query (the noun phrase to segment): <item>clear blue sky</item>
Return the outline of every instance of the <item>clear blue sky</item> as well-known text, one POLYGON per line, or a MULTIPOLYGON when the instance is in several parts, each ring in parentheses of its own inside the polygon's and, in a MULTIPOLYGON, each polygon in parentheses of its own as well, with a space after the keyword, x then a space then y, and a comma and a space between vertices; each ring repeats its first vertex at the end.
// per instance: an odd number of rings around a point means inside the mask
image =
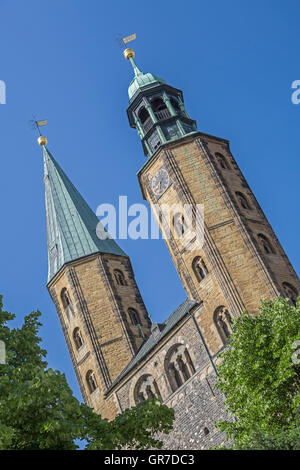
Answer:
MULTIPOLYGON (((175 0, 143 2, 134 0, 107 2, 96 0, 0 0, 0 33, 1 55, 0 79, 7 84, 7 105, 0 105, 1 204, 0 287, 6 309, 18 314, 15 324, 20 324, 24 315, 35 308, 43 312, 41 335, 48 354, 49 365, 65 372, 76 397, 80 395, 56 312, 46 289, 47 265, 42 153, 36 142, 37 135, 27 124, 33 115, 50 121, 46 131, 50 150, 93 209, 103 202, 116 203, 119 195, 128 195, 129 203, 142 202, 136 174, 145 160, 138 137, 127 123, 126 108, 128 104, 127 89, 132 76, 131 66, 123 58, 114 40, 117 34, 138 34, 134 45, 137 63, 144 72, 151 71, 183 91, 188 112, 197 121, 199 130, 230 139, 232 151, 296 270, 300 268, 299 240, 300 106, 291 103, 291 82, 300 78, 299 61, 299 0, 195 0, 184 2, 175 0)), ((140 289, 147 307, 154 320, 161 321, 186 297, 163 241, 125 241, 119 244, 131 257, 140 289)))

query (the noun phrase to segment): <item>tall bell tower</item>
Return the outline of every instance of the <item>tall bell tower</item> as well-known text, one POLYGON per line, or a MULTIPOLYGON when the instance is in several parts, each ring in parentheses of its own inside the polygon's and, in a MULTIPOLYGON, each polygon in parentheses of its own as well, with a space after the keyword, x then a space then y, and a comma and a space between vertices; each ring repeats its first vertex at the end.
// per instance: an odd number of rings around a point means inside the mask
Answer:
POLYGON ((134 50, 127 48, 123 54, 131 63, 135 75, 129 87, 129 106, 127 111, 130 125, 138 131, 147 160, 138 173, 138 177, 143 196, 149 203, 163 232, 168 228, 169 232, 166 243, 180 277, 189 297, 197 301, 203 301, 204 311, 197 319, 212 356, 222 348, 231 329, 232 319, 246 309, 252 314, 258 313, 260 298, 271 299, 279 295, 287 296, 293 304, 300 289, 299 279, 285 253, 231 152, 228 140, 203 133, 197 129, 196 123, 187 113, 184 103, 182 91, 169 85, 163 80, 149 73, 142 73, 134 61, 134 50), (204 242, 200 244, 197 237, 179 237, 185 232, 191 232, 197 205, 204 206, 204 242), (167 221, 159 207, 187 205, 192 208, 192 217, 188 219, 181 213, 176 213, 167 221))
POLYGON ((105 393, 119 374, 128 364, 150 334, 151 323, 136 282, 130 259, 113 239, 97 236, 105 230, 94 213, 71 182, 47 148, 47 139, 41 135, 38 140, 43 149, 47 231, 48 261, 48 289, 56 308, 84 401, 105 418, 113 418, 118 412, 118 404, 113 400, 105 400, 105 393))

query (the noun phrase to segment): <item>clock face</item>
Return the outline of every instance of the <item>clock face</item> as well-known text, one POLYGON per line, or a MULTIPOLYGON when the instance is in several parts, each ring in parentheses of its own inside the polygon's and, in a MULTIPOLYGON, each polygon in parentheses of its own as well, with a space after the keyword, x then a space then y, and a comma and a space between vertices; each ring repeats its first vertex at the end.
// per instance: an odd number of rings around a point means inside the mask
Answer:
POLYGON ((157 197, 162 195, 170 185, 171 182, 168 173, 164 167, 161 167, 153 178, 152 177, 151 184, 152 190, 153 192, 157 197))

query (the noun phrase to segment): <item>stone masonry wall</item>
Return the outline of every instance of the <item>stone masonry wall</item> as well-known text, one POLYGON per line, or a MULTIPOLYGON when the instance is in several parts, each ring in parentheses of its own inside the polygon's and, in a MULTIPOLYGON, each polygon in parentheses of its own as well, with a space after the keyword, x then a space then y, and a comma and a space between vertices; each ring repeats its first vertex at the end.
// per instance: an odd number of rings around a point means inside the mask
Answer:
POLYGON ((61 271, 49 284, 49 291, 57 310, 73 364, 81 390, 85 402, 105 418, 112 419, 119 411, 118 403, 114 399, 104 400, 104 394, 111 384, 130 361, 143 341, 140 329, 133 323, 129 316, 128 309, 133 307, 138 313, 145 336, 150 336, 150 322, 146 309, 135 281, 133 272, 129 259, 125 257, 96 254, 68 264, 61 271), (89 388, 87 382, 87 375, 89 371, 93 372, 98 386, 93 392, 89 388), (76 328, 79 328, 84 343, 78 350, 73 337, 76 328), (116 268, 123 273, 126 284, 121 286, 117 284, 114 274, 116 268), (70 309, 64 307, 61 296, 63 289, 67 289, 71 305, 70 309))
MULTIPOLYGON (((164 449, 207 449, 214 446, 225 444, 226 436, 213 426, 216 421, 226 419, 226 413, 223 402, 223 398, 215 388, 215 377, 199 335, 191 318, 188 316, 165 337, 148 356, 115 387, 114 391, 120 404, 120 411, 136 405, 135 396, 135 388, 141 376, 151 374, 156 381, 164 404, 171 407, 175 410, 175 419, 174 428, 170 435, 163 437, 164 449), (168 379, 165 360, 171 348, 182 343, 187 349, 194 365, 196 372, 183 385, 173 392, 168 379)), ((203 315, 203 308, 198 308, 197 315, 203 315)))

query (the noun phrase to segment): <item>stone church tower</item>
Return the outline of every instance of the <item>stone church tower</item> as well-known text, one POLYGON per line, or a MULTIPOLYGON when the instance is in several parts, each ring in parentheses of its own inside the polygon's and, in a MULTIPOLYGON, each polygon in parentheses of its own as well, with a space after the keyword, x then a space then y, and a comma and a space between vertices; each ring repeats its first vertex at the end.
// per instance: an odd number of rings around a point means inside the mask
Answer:
POLYGON ((187 299, 160 324, 151 323, 134 277, 130 259, 111 238, 98 238, 99 221, 48 150, 46 138, 41 136, 38 141, 43 148, 48 250, 48 289, 57 310, 84 401, 104 417, 108 419, 143 400, 156 396, 175 410, 175 429, 164 440, 165 449, 204 449, 225 443, 225 436, 213 426, 216 421, 226 418, 223 398, 215 388, 217 355, 224 347, 232 328, 232 320, 247 309, 250 314, 258 313, 260 298, 271 299, 281 294, 295 304, 300 287, 299 280, 285 253, 233 157, 227 140, 200 132, 186 111, 182 92, 149 73, 144 73, 136 66, 133 49, 125 49, 124 55, 131 63, 135 75, 129 87, 129 107, 127 111, 130 125, 138 131, 147 160, 137 174, 143 196, 149 203, 164 234, 166 243, 187 294, 187 299), (194 222, 199 204, 204 208, 204 222, 201 226, 202 241, 194 222), (175 208, 168 218, 162 207, 175 208), (191 209, 187 214, 184 209, 185 205, 191 209))
POLYGON ((108 402, 104 403, 103 394, 109 387, 113 381, 136 354, 141 345, 150 334, 151 323, 137 286, 129 257, 118 246, 112 239, 99 240, 96 231, 99 227, 98 219, 52 156, 46 146, 47 141, 43 137, 38 139, 43 146, 47 229, 48 261, 48 290, 56 307, 84 401, 105 417, 110 415, 108 402))
POLYGON ((138 176, 143 196, 157 214, 160 205, 174 206, 189 205, 194 215, 197 203, 204 206, 204 242, 201 247, 195 237, 179 237, 178 232, 182 233, 193 225, 193 220, 186 220, 183 213, 173 213, 173 219, 165 220, 161 211, 157 218, 162 231, 165 225, 170 226, 170 235, 166 242, 176 268, 189 297, 204 304, 205 312, 198 321, 212 355, 216 354, 223 345, 231 328, 231 320, 245 310, 251 313, 258 313, 260 298, 271 299, 280 295, 288 297, 294 302, 300 287, 298 278, 284 251, 230 151, 229 142, 225 139, 201 133, 197 129, 196 122, 189 117, 184 104, 182 92, 149 73, 145 74, 140 71, 134 60, 134 50, 126 49, 123 54, 132 64, 135 76, 129 87, 130 104, 127 111, 130 125, 137 129, 147 161, 139 171, 138 176))

